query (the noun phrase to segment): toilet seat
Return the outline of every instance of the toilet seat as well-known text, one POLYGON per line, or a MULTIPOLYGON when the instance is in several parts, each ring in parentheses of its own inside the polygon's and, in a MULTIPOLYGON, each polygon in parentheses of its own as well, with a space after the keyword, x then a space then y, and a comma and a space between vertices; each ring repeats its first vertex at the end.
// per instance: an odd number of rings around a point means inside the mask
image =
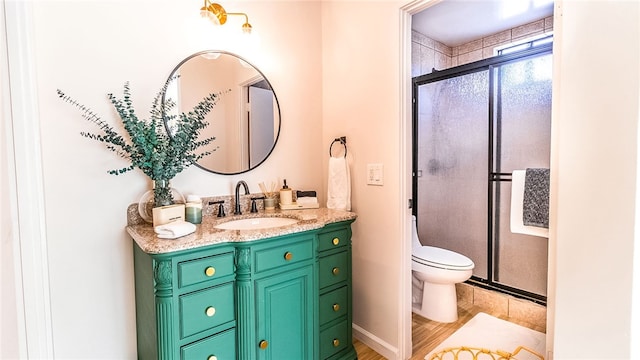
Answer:
POLYGON ((421 246, 423 247, 413 249, 412 261, 425 265, 443 269, 456 270, 470 270, 474 268, 474 264, 472 260, 461 254, 448 250, 436 247, 428 246, 421 246))

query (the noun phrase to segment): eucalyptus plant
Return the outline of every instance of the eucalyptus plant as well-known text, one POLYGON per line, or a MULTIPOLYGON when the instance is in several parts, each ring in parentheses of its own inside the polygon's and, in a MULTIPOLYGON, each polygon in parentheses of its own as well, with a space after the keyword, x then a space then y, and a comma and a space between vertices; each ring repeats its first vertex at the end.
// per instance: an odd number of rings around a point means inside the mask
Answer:
POLYGON ((212 93, 203 98, 189 113, 174 114, 171 110, 177 105, 172 99, 162 99, 174 77, 170 78, 153 100, 149 120, 141 119, 136 115, 131 98, 129 83, 124 84, 123 98, 119 98, 109 92, 108 97, 122 121, 126 136, 121 135, 112 125, 106 122, 89 108, 81 104, 59 89, 57 91, 59 97, 64 101, 71 104, 80 110, 83 118, 95 124, 102 131, 98 133, 84 131, 80 133, 84 137, 104 143, 107 148, 121 157, 130 161, 130 165, 123 168, 109 170, 108 174, 119 175, 138 168, 156 182, 167 182, 184 169, 216 150, 215 148, 204 149, 214 141, 214 136, 199 140, 200 133, 210 124, 205 120, 207 115, 217 103, 222 93, 212 93), (165 124, 171 124, 171 134, 168 133, 165 124))

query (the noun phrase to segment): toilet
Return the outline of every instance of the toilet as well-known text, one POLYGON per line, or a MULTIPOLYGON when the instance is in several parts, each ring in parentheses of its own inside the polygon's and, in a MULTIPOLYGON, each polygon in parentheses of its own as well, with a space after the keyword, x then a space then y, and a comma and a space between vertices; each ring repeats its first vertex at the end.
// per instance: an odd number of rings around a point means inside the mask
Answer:
POLYGON ((413 306, 413 312, 430 320, 446 323, 454 322, 458 319, 457 306, 457 301, 455 284, 466 281, 471 277, 474 264, 472 260, 461 254, 448 250, 436 247, 422 245, 418 239, 416 217, 413 216, 412 227, 412 270, 413 294, 412 298, 413 306))

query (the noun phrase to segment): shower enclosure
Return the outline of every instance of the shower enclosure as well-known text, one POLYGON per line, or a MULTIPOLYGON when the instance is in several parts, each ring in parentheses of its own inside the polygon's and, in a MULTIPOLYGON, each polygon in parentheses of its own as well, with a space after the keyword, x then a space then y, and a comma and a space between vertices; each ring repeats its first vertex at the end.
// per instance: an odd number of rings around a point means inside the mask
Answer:
POLYGON ((418 236, 423 244, 453 250, 470 258, 476 263, 471 282, 539 302, 546 303, 547 269, 547 238, 513 233, 509 227, 512 171, 530 168, 549 168, 550 153, 551 105, 551 44, 536 46, 529 44, 528 49, 413 78, 414 103, 413 146, 413 185, 414 213, 417 217, 418 236))

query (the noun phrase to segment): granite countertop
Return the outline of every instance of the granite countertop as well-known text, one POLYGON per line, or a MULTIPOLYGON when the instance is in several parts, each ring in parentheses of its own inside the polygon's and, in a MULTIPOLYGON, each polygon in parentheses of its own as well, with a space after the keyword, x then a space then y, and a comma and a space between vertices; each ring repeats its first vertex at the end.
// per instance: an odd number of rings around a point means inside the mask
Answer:
POLYGON ((327 224, 356 219, 356 213, 324 208, 317 209, 261 211, 257 213, 249 213, 242 215, 219 218, 215 216, 203 216, 202 223, 197 225, 196 232, 176 239, 161 239, 156 236, 152 224, 147 223, 131 224, 125 229, 143 251, 149 254, 161 254, 190 249, 222 243, 251 241, 322 228, 327 224), (297 223, 291 225, 255 230, 225 230, 214 228, 219 224, 230 221, 253 217, 285 217, 299 219, 297 223))

